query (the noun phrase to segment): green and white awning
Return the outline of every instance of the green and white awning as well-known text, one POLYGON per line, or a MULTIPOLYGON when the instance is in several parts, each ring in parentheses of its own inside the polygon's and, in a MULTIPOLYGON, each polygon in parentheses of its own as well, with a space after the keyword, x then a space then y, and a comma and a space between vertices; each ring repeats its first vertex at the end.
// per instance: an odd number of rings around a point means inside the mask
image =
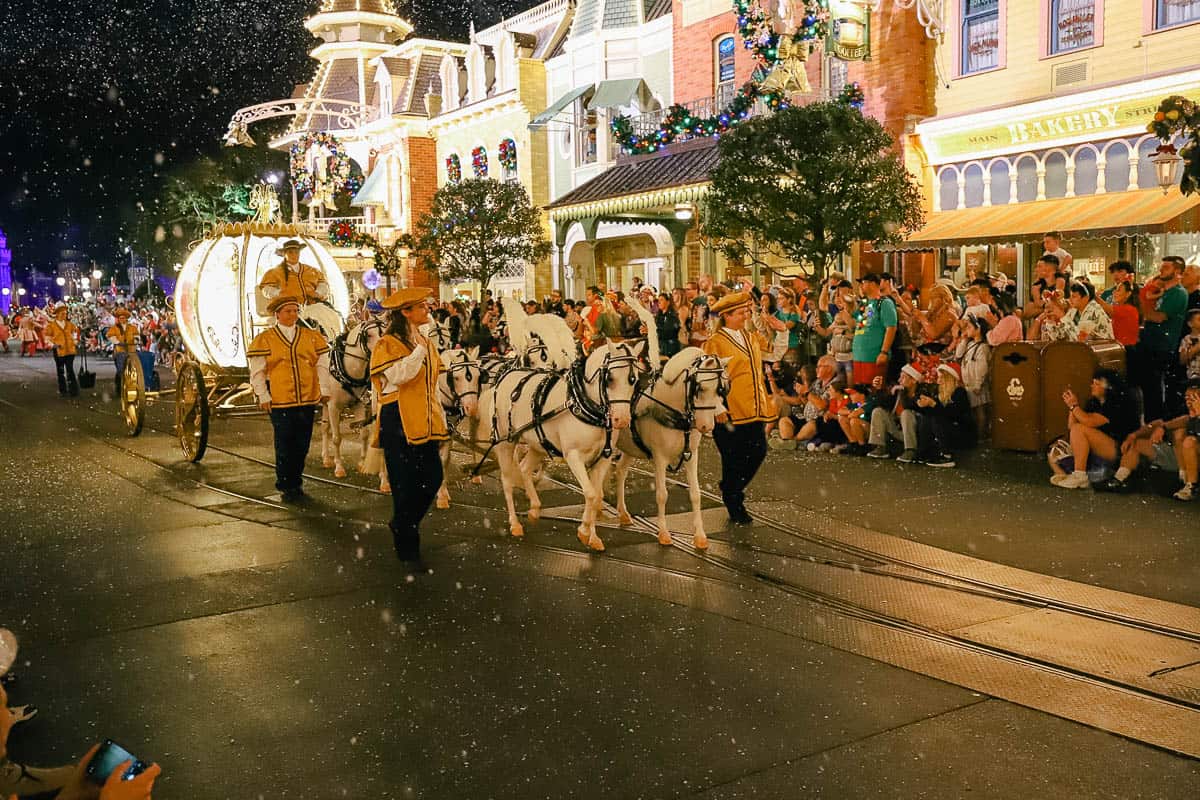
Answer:
POLYGON ((529 123, 529 127, 542 127, 553 121, 556 116, 582 96, 593 88, 592 83, 571 90, 563 95, 551 105, 538 115, 529 123))
POLYGON ((636 96, 644 101, 650 97, 649 89, 641 78, 637 78, 606 80, 597 85, 595 93, 586 106, 590 110, 622 107, 630 105, 636 96))
POLYGON ((370 173, 363 185, 351 200, 351 205, 356 207, 377 206, 385 206, 387 192, 386 165, 381 163, 370 173))

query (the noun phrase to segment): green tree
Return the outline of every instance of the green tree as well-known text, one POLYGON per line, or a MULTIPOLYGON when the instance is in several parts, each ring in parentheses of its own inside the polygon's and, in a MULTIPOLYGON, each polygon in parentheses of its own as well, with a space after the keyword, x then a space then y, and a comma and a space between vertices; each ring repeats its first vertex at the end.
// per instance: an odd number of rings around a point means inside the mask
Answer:
POLYGON ((788 108, 741 124, 722 136, 719 143, 720 160, 710 176, 713 185, 706 199, 701 230, 726 257, 736 262, 765 264, 767 254, 801 264, 819 279, 855 241, 897 243, 904 231, 917 229, 923 221, 920 189, 895 152, 895 141, 877 121, 842 103, 826 102, 788 108))
POLYGON ((418 221, 415 241, 416 251, 425 268, 447 280, 466 279, 477 281, 486 288, 493 278, 505 271, 543 258, 551 252, 539 211, 533 207, 523 187, 515 183, 500 182, 493 179, 473 179, 445 185, 435 193, 430 211, 418 221))

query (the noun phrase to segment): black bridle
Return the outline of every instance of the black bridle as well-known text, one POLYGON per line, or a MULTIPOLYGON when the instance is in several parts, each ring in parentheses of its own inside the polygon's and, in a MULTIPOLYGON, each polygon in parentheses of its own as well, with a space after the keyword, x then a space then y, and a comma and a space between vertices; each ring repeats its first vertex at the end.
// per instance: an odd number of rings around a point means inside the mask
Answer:
MULTIPOLYGON (((634 402, 645 399, 655 403, 650 413, 657 412, 660 421, 664 426, 687 434, 695 427, 696 411, 716 411, 718 406, 698 406, 696 401, 707 381, 702 376, 713 375, 717 382, 717 395, 723 400, 728 394, 729 384, 725 369, 720 366, 703 366, 705 361, 715 357, 704 355, 696 358, 685 370, 683 377, 685 390, 684 409, 680 411, 654 396, 651 391, 661 378, 661 371, 654 372, 649 383, 639 389, 635 395, 634 402)), ((672 472, 678 471, 692 456, 690 436, 685 435, 683 452, 675 465, 667 468, 672 472)), ((630 424, 630 432, 636 446, 650 458, 652 454, 639 433, 635 418, 630 424)))
MULTIPOLYGON (((479 393, 478 389, 460 393, 457 388, 456 373, 463 372, 465 380, 470 384, 474 379, 472 375, 472 369, 478 372, 481 382, 483 373, 479 361, 464 357, 464 359, 453 363, 444 369, 446 376, 445 386, 438 384, 443 408, 448 414, 460 417, 466 416, 462 406, 462 401, 470 396, 478 397, 479 393)), ((453 351, 460 354, 465 352, 461 351, 453 351)), ((471 384, 477 386, 482 384, 471 384)))
POLYGON ((330 354, 330 365, 332 377, 352 394, 370 385, 370 369, 364 369, 362 378, 351 377, 346 368, 347 357, 369 364, 372 354, 369 344, 369 335, 372 330, 376 330, 383 334, 384 326, 380 320, 372 319, 361 323, 354 328, 344 332, 335 339, 330 354), (351 344, 346 341, 349 332, 357 330, 355 341, 351 344), (365 355, 347 352, 349 347, 361 348, 365 355))

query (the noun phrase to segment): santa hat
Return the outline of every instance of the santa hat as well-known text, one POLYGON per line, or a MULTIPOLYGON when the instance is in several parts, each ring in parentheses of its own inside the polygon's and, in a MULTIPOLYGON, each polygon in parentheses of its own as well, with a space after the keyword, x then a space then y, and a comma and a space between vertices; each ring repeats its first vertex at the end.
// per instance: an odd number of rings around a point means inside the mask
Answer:
POLYGON ((937 373, 942 373, 944 372, 953 376, 957 380, 961 382, 961 375, 960 366, 955 363, 940 363, 937 368, 937 373))

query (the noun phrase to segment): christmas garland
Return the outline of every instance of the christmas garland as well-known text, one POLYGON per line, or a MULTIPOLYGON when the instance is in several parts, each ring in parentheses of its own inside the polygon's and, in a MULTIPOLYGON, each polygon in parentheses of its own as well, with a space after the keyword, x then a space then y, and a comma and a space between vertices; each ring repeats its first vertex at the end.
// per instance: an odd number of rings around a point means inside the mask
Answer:
POLYGON ((472 154, 472 163, 473 173, 475 178, 486 178, 488 174, 488 162, 487 151, 482 145, 473 149, 472 154))
POLYGON ((859 83, 853 82, 845 85, 839 93, 837 101, 857 109, 861 109, 865 103, 865 95, 859 83))
POLYGON ((516 143, 511 139, 505 139, 500 142, 498 150, 498 160, 503 169, 510 171, 516 170, 517 166, 517 152, 516 143))
POLYGON ((314 176, 305 162, 309 150, 315 145, 323 146, 329 153, 333 161, 330 171, 335 184, 335 192, 339 191, 353 194, 361 188, 362 182, 361 177, 352 174, 352 162, 344 147, 333 135, 323 132, 311 132, 303 135, 290 147, 290 170, 293 184, 300 195, 308 195, 314 190, 314 176))
MULTIPOLYGON (((747 118, 754 103, 761 97, 771 110, 788 107, 787 98, 763 92, 759 80, 752 80, 742 86, 723 110, 709 117, 697 117, 683 105, 676 104, 668 108, 656 131, 641 136, 635 132, 630 118, 618 114, 610 124, 610 129, 617 143, 626 154, 642 154, 664 149, 673 141, 703 135, 718 136, 730 127, 747 118)), ((738 29, 745 47, 750 50, 764 71, 769 71, 776 64, 781 36, 772 29, 769 16, 757 0, 733 0, 733 9, 737 17, 738 29)), ((789 35, 793 44, 811 49, 830 34, 830 14, 827 0, 805 0, 803 17, 795 32, 789 35)))
POLYGON ((445 161, 448 182, 453 183, 457 183, 461 181, 462 177, 461 165, 459 157, 455 154, 450 154, 445 161))
POLYGON ((1200 190, 1200 104, 1178 95, 1168 97, 1162 101, 1147 130, 1169 145, 1178 134, 1185 134, 1187 138, 1179 153, 1183 160, 1183 174, 1181 179, 1180 188, 1183 194, 1188 195, 1200 190))
POLYGON ((368 234, 360 233, 354 225, 344 221, 335 221, 329 224, 328 237, 333 245, 341 247, 372 247, 376 245, 376 240, 368 234))

